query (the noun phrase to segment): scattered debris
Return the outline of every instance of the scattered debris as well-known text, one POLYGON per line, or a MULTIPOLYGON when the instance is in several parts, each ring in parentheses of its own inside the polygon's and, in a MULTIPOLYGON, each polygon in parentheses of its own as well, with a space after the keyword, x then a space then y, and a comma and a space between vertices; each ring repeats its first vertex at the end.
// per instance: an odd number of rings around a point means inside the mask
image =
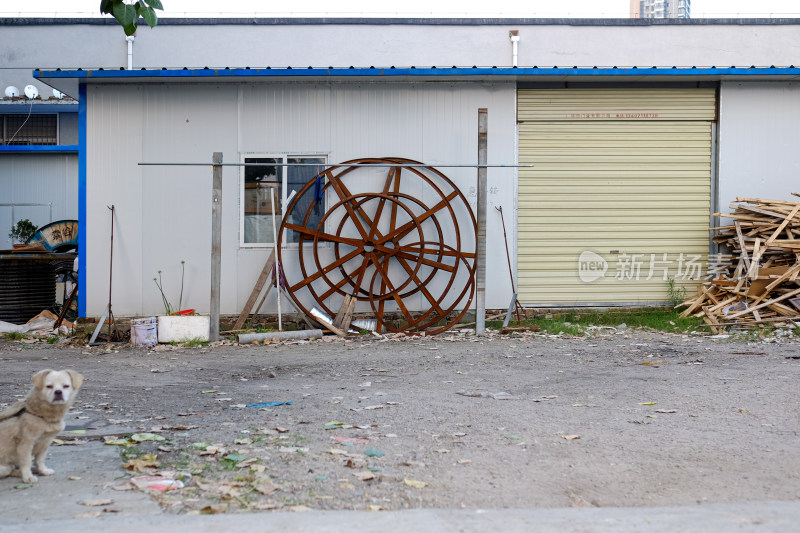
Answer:
POLYGON ((734 213, 714 215, 733 219, 733 224, 712 228, 716 233, 712 240, 731 251, 709 258, 709 273, 714 278, 698 287, 698 293, 682 303, 686 308, 681 315, 702 318, 714 333, 722 334, 727 326, 748 327, 765 324, 788 325, 800 318, 800 302, 796 299, 800 292, 800 215, 800 201, 788 201, 742 198, 738 198, 731 206, 734 213))
POLYGON ((285 405, 292 405, 293 403, 289 401, 276 401, 272 402, 268 402, 254 403, 246 404, 246 407, 257 408, 261 408, 278 406, 285 405))
POLYGON ((491 393, 483 391, 466 391, 462 390, 455 393, 457 394, 470 397, 490 398, 498 400, 502 400, 517 399, 509 393, 505 392, 499 392, 491 393))

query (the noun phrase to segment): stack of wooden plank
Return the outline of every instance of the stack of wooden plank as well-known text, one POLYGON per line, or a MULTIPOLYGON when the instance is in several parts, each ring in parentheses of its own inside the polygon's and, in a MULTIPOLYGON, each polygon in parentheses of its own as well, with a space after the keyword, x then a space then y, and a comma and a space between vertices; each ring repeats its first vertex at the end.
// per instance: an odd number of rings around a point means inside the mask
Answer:
POLYGON ((732 224, 711 228, 715 233, 713 241, 720 245, 720 254, 712 255, 709 260, 709 281, 699 286, 696 294, 680 304, 687 307, 681 315, 702 317, 714 333, 722 333, 727 326, 748 327, 768 323, 786 323, 800 321, 800 201, 786 201, 746 198, 738 198, 731 206, 734 211, 729 214, 715 214, 721 217, 732 219, 732 224))

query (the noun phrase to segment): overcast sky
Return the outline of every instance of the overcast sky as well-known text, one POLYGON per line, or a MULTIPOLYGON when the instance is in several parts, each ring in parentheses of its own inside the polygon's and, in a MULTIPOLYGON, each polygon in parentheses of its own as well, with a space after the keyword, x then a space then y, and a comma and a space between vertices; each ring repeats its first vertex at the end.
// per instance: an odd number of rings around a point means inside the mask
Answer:
MULTIPOLYGON (((228 0, 224 2, 207 0, 162 0, 165 10, 158 16, 234 16, 238 15, 281 16, 408 16, 498 17, 615 17, 628 18, 630 0, 494 0, 488 3, 459 0, 396 0, 392 2, 371 0, 292 0, 288 2, 270 2, 263 0, 228 0)), ((800 16, 800 0, 691 0, 692 18, 719 17, 763 17, 800 16)), ((98 16, 99 0, 49 0, 21 1, 0 0, 0 16, 98 16)))

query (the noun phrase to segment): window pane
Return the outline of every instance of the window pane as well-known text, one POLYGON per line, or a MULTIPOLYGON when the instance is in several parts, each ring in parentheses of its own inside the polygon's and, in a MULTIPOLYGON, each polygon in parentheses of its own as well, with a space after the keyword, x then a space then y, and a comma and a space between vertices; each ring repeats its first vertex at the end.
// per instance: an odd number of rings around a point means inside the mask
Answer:
POLYGON ((259 166, 244 166, 244 191, 242 204, 244 213, 244 243, 273 243, 273 223, 271 195, 271 190, 274 195, 276 210, 276 225, 280 224, 281 180, 283 169, 275 163, 283 162, 276 158, 245 158, 245 164, 259 163, 259 166))
MULTIPOLYGON (((290 157, 286 163, 294 163, 315 164, 311 166, 286 166, 287 178, 286 184, 287 190, 287 195, 291 195, 292 191, 299 192, 305 184, 314 179, 325 168, 326 158, 322 157, 290 157)), ((320 222, 325 211, 325 203, 323 198, 315 198, 315 187, 311 186, 302 196, 298 198, 289 221, 294 224, 301 224, 306 227, 316 229, 320 222), (304 224, 303 221, 308 213, 308 218, 304 224)), ((286 237, 287 242, 299 242, 299 233, 288 229, 286 237)))

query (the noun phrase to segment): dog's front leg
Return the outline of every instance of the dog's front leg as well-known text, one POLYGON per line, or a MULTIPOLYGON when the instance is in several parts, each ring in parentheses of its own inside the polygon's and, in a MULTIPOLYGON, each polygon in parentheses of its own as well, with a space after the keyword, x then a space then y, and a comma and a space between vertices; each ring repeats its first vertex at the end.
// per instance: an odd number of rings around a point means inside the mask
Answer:
MULTIPOLYGON (((33 441, 30 439, 24 439, 21 443, 17 450, 18 458, 17 456, 20 477, 24 483, 34 483, 37 481, 37 477, 32 474, 32 461, 33 441)), ((14 476, 16 473, 12 473, 14 476)))
POLYGON ((48 447, 58 433, 58 432, 49 434, 43 435, 40 440, 37 441, 33 448, 33 454, 38 473, 43 476, 48 476, 52 475, 56 472, 45 465, 45 460, 48 447))

